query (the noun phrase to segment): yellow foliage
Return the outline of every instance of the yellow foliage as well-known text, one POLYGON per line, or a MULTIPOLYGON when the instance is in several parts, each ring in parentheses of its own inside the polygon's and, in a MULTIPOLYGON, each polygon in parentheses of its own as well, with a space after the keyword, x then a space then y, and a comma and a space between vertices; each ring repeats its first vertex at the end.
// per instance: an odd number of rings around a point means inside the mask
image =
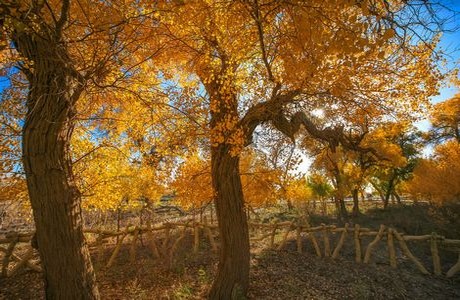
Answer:
POLYGON ((295 179, 291 181, 287 184, 285 196, 287 200, 291 201, 294 204, 298 205, 300 204, 304 204, 308 202, 313 198, 313 194, 312 190, 308 187, 307 182, 304 177, 300 179, 295 179))
POLYGON ((413 179, 407 184, 407 189, 413 196, 423 200, 428 200, 438 204, 451 203, 460 203, 460 181, 457 179, 460 178, 460 143, 454 141, 450 141, 445 144, 436 147, 434 156, 429 159, 424 159, 420 161, 414 172, 413 179))

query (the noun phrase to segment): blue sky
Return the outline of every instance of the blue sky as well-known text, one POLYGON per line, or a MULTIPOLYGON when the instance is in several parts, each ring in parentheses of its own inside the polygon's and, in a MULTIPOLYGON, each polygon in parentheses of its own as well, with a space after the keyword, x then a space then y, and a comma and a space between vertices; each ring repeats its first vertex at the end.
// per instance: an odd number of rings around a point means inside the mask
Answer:
MULTIPOLYGON (((456 15, 449 14, 450 18, 449 22, 445 25, 447 30, 441 38, 439 46, 441 50, 445 52, 448 60, 446 68, 447 70, 460 69, 460 0, 441 0, 440 3, 446 7, 458 13, 454 14, 456 15)), ((438 95, 431 98, 433 104, 441 102, 453 97, 455 94, 459 93, 459 87, 450 86, 447 82, 440 90, 438 95)), ((416 123, 416 126, 421 130, 427 131, 430 124, 428 120, 426 119, 416 123)))

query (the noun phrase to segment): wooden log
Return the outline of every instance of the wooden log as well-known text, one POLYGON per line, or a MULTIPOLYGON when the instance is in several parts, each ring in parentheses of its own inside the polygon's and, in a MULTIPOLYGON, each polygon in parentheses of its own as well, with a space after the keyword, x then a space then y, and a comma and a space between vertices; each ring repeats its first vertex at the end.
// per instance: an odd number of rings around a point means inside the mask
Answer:
MULTIPOLYGON (((377 232, 369 228, 366 228, 360 227, 359 230, 360 233, 364 233, 373 232, 377 233, 377 232)), ((344 230, 344 228, 337 228, 333 227, 335 228, 331 229, 332 232, 343 232, 344 230)), ((348 228, 347 231, 348 232, 350 233, 355 231, 355 230, 354 226, 353 228, 348 228)))
POLYGON ((456 273, 460 271, 460 251, 458 254, 458 259, 455 265, 449 269, 447 273, 446 272, 446 277, 449 278, 453 277, 456 273))
POLYGON ((430 248, 432 256, 433 264, 434 275, 438 276, 442 274, 441 263, 438 249, 437 242, 438 237, 436 233, 432 232, 432 237, 430 241, 430 248))
MULTIPOLYGON (((41 267, 35 264, 29 260, 26 263, 28 267, 34 271, 39 272, 43 271, 42 270, 41 267)), ((11 259, 12 259, 17 262, 19 262, 23 259, 12 252, 11 259)), ((8 248, 1 247, 0 245, 0 251, 6 253, 7 249, 8 248)))
POLYGON ((328 232, 328 228, 323 224, 322 225, 322 232, 324 247, 324 256, 326 257, 330 257, 331 253, 329 236, 328 232))
POLYGON ((404 241, 426 241, 431 240, 432 236, 430 235, 414 236, 406 236, 400 235, 403 237, 404 241))
POLYGON ((5 252, 5 256, 3 257, 2 264, 2 277, 7 277, 8 275, 8 269, 10 261, 10 257, 12 256, 13 252, 18 240, 18 238, 15 239, 14 239, 9 243, 8 247, 5 252))
POLYGON ((14 266, 9 273, 8 276, 12 276, 16 274, 20 269, 28 265, 29 260, 33 257, 34 253, 34 249, 31 247, 29 247, 29 248, 24 255, 16 265, 14 265, 14 266))
POLYGON ((420 261, 415 257, 409 249, 404 238, 395 230, 393 231, 394 235, 398 241, 402 251, 416 266, 422 273, 427 275, 430 274, 420 261))
POLYGON ((8 244, 12 242, 14 240, 18 243, 29 243, 32 237, 30 236, 20 236, 16 237, 8 237, 4 239, 0 239, 0 244, 8 244))
MULTIPOLYGON (((152 230, 149 230, 147 232, 147 236, 149 240, 149 246, 155 258, 160 258, 160 252, 158 248, 157 244, 155 240, 155 237, 152 230)), ((151 227, 150 220, 148 220, 148 225, 147 223, 148 230, 151 227)))
POLYGON ((360 226, 359 224, 355 224, 354 229, 354 235, 355 253, 355 260, 357 263, 361 263, 362 259, 361 242, 359 232, 360 234, 360 226))
POLYGON ((270 233, 272 232, 268 233, 259 237, 255 238, 251 238, 250 241, 252 242, 256 242, 261 241, 271 236, 272 234, 270 233))
POLYGON ((168 251, 167 251, 170 238, 171 230, 171 226, 167 224, 166 223, 164 238, 161 249, 161 252, 166 256, 168 251))
POLYGON ((129 254, 130 254, 130 262, 131 264, 135 263, 136 259, 136 246, 139 233, 139 230, 134 230, 133 237, 131 242, 129 254))
POLYGON ((109 269, 113 264, 119 252, 122 245, 123 241, 128 234, 128 232, 125 232, 118 241, 114 250, 107 264, 106 263, 106 268, 109 269))
POLYGON ((336 226, 332 225, 327 225, 327 226, 323 224, 323 225, 315 227, 302 226, 303 231, 306 232, 313 232, 324 231, 322 230, 327 229, 331 231, 332 231, 336 230, 336 226))
POLYGON ((300 255, 302 252, 302 241, 301 232, 302 230, 300 226, 297 226, 296 229, 296 237, 297 247, 297 251, 300 255))
MULTIPOLYGON (((287 221, 283 222, 277 222, 275 223, 277 227, 284 227, 289 226, 289 228, 292 224, 292 222, 290 221, 287 221)), ((273 226, 272 224, 271 226, 273 226)))
POLYGON ((172 267, 173 263, 174 254, 180 242, 181 241, 183 240, 186 234, 186 230, 188 226, 184 226, 183 230, 182 231, 180 236, 176 239, 171 248, 169 254, 169 266, 172 267))
POLYGON ((308 236, 311 241, 316 253, 318 257, 320 257, 322 256, 321 251, 316 238, 314 232, 310 232, 309 231, 308 236))
POLYGON ((361 232, 359 233, 360 237, 363 236, 376 236, 380 233, 377 231, 371 231, 367 232, 361 232))
POLYGON ((14 239, 19 238, 26 238, 30 240, 34 234, 36 232, 19 232, 11 231, 13 232, 8 232, 5 234, 6 238, 10 238, 14 239))
POLYGON ((270 248, 274 248, 275 240, 276 232, 278 227, 276 222, 274 225, 271 233, 270 248))
POLYGON ((333 252, 332 257, 334 259, 336 259, 338 256, 342 247, 343 247, 348 231, 348 228, 349 224, 347 223, 346 222, 345 226, 341 232, 342 232, 339 240, 336 247, 333 252))
POLYGON ((105 235, 107 237, 115 237, 123 235, 127 232, 130 234, 133 234, 135 230, 139 230, 139 233, 145 233, 151 231, 159 231, 164 230, 167 226, 161 225, 163 226, 152 227, 151 225, 147 224, 147 226, 138 227, 134 227, 130 226, 126 229, 122 231, 114 231, 108 230, 94 229, 88 228, 83 230, 84 233, 101 234, 105 235))
POLYGON ((396 254, 394 243, 393 233, 393 229, 391 228, 388 229, 387 238, 387 242, 389 257, 390 265, 392 268, 396 268, 397 267, 396 254))
POLYGON ((283 237, 282 241, 278 247, 277 246, 277 250, 281 250, 285 245, 288 238, 289 234, 291 231, 291 227, 288 227, 283 237))
POLYGON ((446 239, 442 239, 442 244, 444 245, 451 246, 455 246, 453 247, 459 246, 460 248, 460 240, 446 239))
POLYGON ((193 251, 195 254, 198 253, 200 240, 199 237, 200 232, 200 228, 199 224, 195 224, 194 229, 194 246, 193 251))
POLYGON ((213 252, 217 252, 218 250, 218 248, 213 235, 210 227, 208 226, 206 226, 204 227, 207 234, 208 238, 210 242, 211 248, 213 252))
POLYGON ((381 239, 383 235, 385 228, 385 226, 381 224, 378 232, 374 240, 370 243, 369 244, 366 250, 364 258, 364 263, 368 264, 370 260, 372 251, 381 239))
POLYGON ((102 262, 103 256, 103 242, 104 236, 103 234, 99 234, 96 239, 96 246, 98 254, 97 256, 97 260, 99 263, 102 262))

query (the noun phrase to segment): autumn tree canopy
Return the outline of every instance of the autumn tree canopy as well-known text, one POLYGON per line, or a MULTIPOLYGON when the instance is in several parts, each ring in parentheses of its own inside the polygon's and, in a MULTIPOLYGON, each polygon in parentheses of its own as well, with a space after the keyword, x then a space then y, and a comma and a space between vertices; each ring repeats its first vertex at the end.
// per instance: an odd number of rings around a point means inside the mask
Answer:
MULTIPOLYGON (((32 1, 13 0, 0 3, 2 30, 0 60, 2 69, 20 84, 4 90, 1 104, 7 112, 1 115, 0 124, 12 138, 1 142, 2 169, 10 178, 19 164, 12 158, 21 157, 35 219, 39 249, 45 269, 47 298, 98 299, 98 295, 91 263, 81 228, 81 206, 112 209, 124 198, 156 198, 169 185, 176 185, 181 202, 195 201, 198 206, 212 199, 216 206, 221 242, 219 270, 208 297, 217 299, 245 297, 249 282, 249 236, 244 206, 275 200, 274 195, 300 200, 309 197, 311 190, 303 179, 293 179, 274 165, 271 157, 260 153, 277 153, 260 146, 255 136, 272 136, 271 131, 305 148, 321 143, 323 172, 332 172, 335 183, 335 197, 340 200, 350 186, 357 191, 368 174, 366 168, 356 168, 361 155, 391 162, 393 168, 404 167, 407 162, 396 142, 392 142, 385 124, 408 124, 428 109, 430 97, 436 94, 443 76, 437 67, 439 56, 436 50, 442 23, 432 13, 433 5, 426 1, 335 0, 291 1, 246 0, 236 1, 32 1), (69 267, 75 271, 72 278, 64 276, 69 267), (322 111, 322 117, 314 116, 313 111, 322 111)), ((437 127, 451 126, 451 117, 444 118, 444 112, 437 127)))

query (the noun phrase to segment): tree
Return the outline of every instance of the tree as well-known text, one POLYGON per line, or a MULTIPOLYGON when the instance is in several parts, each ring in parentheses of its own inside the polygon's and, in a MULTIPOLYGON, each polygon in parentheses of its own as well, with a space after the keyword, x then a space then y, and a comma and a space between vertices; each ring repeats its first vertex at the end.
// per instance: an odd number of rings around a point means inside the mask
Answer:
POLYGON ((459 133, 460 125, 460 98, 458 93, 453 98, 437 104, 432 108, 430 119, 432 127, 428 135, 429 141, 433 141, 436 143, 433 155, 428 158, 419 159, 418 163, 413 171, 413 176, 406 186, 409 192, 416 198, 422 197, 436 204, 442 205, 452 203, 458 203, 460 200, 460 189, 457 178, 460 174, 460 168, 459 164, 460 154, 460 137, 459 133))
POLYGON ((23 177, 23 171, 21 167, 21 134, 20 121, 24 116, 25 113, 22 104, 25 94, 22 88, 24 84, 18 74, 7 74, 10 82, 10 86, 3 89, 0 100, 0 183, 0 201, 6 201, 27 202, 28 198, 25 181, 23 177))
POLYGON ((350 152, 340 147, 335 147, 333 150, 329 147, 324 147, 321 151, 315 158, 313 165, 315 169, 323 171, 332 183, 334 187, 334 191, 333 195, 337 214, 339 220, 348 219, 348 213, 345 204, 345 197, 350 191, 350 186, 348 181, 349 177, 347 173, 347 167, 351 165, 350 161, 350 152))
POLYGON ((452 140, 437 146, 434 151, 434 155, 430 158, 426 159, 422 159, 416 167, 412 178, 407 185, 407 189, 415 199, 422 199, 427 200, 435 204, 440 205, 460 203, 460 188, 459 181, 455 179, 460 176, 460 144, 454 140, 452 140))
MULTIPOLYGON (((428 97, 436 92, 436 84, 440 74, 434 73, 433 42, 418 34, 424 41, 415 45, 411 39, 416 33, 410 27, 412 20, 405 19, 408 6, 401 3, 391 5, 385 2, 363 1, 358 5, 352 1, 337 0, 332 2, 316 1, 311 2, 297 1, 284 2, 270 1, 221 1, 165 2, 158 17, 165 33, 175 45, 174 52, 183 62, 180 68, 197 76, 206 91, 210 118, 211 170, 221 241, 221 246, 218 272, 210 292, 211 299, 226 299, 245 295, 249 284, 249 235, 244 213, 244 201, 239 166, 241 150, 253 142, 253 133, 262 123, 272 126, 293 140, 302 127, 310 138, 326 141, 335 149, 338 145, 355 150, 366 151, 345 128, 355 119, 382 118, 390 113, 407 117, 407 106, 411 106, 413 112, 421 111, 428 102, 428 97), (314 123, 306 111, 319 104, 336 112, 336 117, 321 127, 314 123)), ((174 68, 178 69, 176 60, 174 68)))
MULTIPOLYGON (((101 1, 72 2, 68 1, 37 1, 30 4, 14 1, 1 4, 7 36, 20 56, 18 62, 29 83, 28 106, 23 136, 24 162, 37 228, 37 238, 45 268, 48 296, 71 298, 98 298, 81 228, 80 196, 74 182, 69 149, 76 113, 83 111, 80 106, 110 111, 121 96, 114 91, 128 90, 127 95, 144 100, 153 98, 152 92, 160 81, 164 84, 177 80, 183 92, 191 83, 194 87, 178 109, 185 108, 192 119, 210 119, 204 143, 210 145, 211 175, 221 239, 219 270, 210 292, 212 299, 228 299, 246 295, 249 283, 249 235, 245 213, 240 161, 244 149, 253 143, 253 135, 264 126, 272 127, 293 141, 301 134, 328 144, 332 152, 339 148, 368 152, 373 150, 360 144, 360 132, 355 129, 367 119, 381 120, 393 115, 410 118, 428 104, 428 97, 435 93, 440 74, 436 72, 433 50, 437 41, 428 36, 437 29, 425 31, 418 26, 414 29, 410 24, 420 24, 419 15, 410 14, 410 5, 369 0, 299 1, 165 1, 151 2, 101 1), (328 120, 320 124, 316 123, 308 111, 318 108, 327 108, 328 120), (52 244, 62 240, 67 256, 56 262, 52 244), (74 269, 76 278, 63 276, 65 267, 74 269), (161 72, 152 66, 152 55, 162 64, 161 72), (51 228, 62 228, 56 237, 51 228)), ((126 133, 135 142, 143 140, 136 133, 141 126, 137 122, 134 130, 126 133)), ((149 155, 156 158, 156 143, 154 148, 149 155)))
POLYGON ((436 104, 432 110, 430 119, 432 126, 430 133, 431 139, 437 142, 442 142, 446 140, 453 139, 460 143, 460 94, 456 94, 453 98, 440 103, 436 104))
POLYGON ((418 161, 418 155, 422 145, 421 140, 421 134, 413 128, 404 123, 384 123, 374 132, 373 143, 379 144, 382 152, 382 157, 386 158, 384 162, 373 168, 370 181, 380 194, 385 208, 388 206, 390 197, 396 197, 400 203, 400 198, 397 192, 397 186, 403 182, 409 180, 418 161))
MULTIPOLYGON (((318 198, 322 205, 323 214, 327 214, 327 208, 326 199, 332 194, 333 188, 330 184, 326 176, 325 176, 318 172, 315 172, 308 177, 307 182, 309 187, 314 195, 318 198)), ((315 207, 315 203, 314 201, 314 205, 315 207)))
POLYGON ((143 18, 135 18, 139 13, 136 8, 122 3, 115 3, 88 1, 18 1, 14 0, 0 3, 0 22, 2 26, 1 58, 3 67, 9 69, 17 67, 28 82, 25 117, 22 132, 23 164, 36 227, 36 239, 44 271, 46 298, 51 299, 98 299, 99 295, 91 262, 82 229, 81 206, 81 195, 75 182, 69 149, 71 139, 82 98, 96 100, 95 88, 120 86, 127 78, 132 79, 136 73, 136 67, 153 52, 146 53, 133 39, 141 38, 133 32, 142 26, 143 18))
POLYGON ((313 194, 312 190, 307 183, 306 178, 292 178, 289 182, 286 188, 286 197, 295 205, 299 208, 303 209, 307 214, 309 213, 308 206, 309 203, 312 198, 313 194))

